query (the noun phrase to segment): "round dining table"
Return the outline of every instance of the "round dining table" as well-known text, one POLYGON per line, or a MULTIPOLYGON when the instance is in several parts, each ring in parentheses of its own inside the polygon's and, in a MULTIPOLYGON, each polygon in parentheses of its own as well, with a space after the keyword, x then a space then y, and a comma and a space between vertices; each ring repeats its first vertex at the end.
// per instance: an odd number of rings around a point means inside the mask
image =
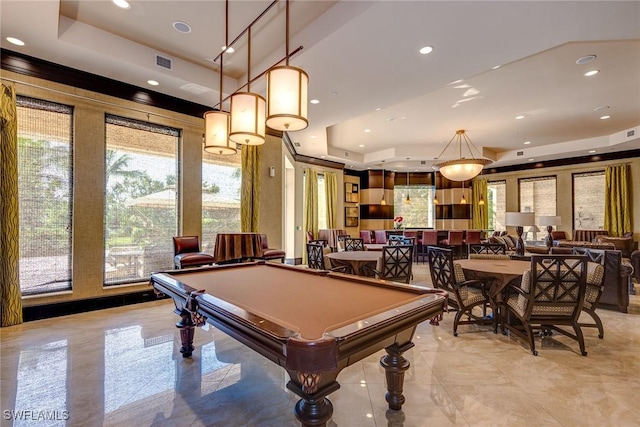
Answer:
POLYGON ((372 269, 376 269, 378 260, 382 258, 382 253, 379 251, 342 251, 340 252, 334 252, 326 254, 330 261, 332 268, 338 267, 347 266, 347 273, 363 276, 374 276, 372 269))
POLYGON ((469 280, 481 280, 489 285, 487 289, 490 295, 499 300, 503 289, 511 282, 515 280, 520 280, 525 271, 531 268, 531 261, 509 260, 471 259, 460 259, 453 262, 460 264, 464 271, 465 277, 469 280))

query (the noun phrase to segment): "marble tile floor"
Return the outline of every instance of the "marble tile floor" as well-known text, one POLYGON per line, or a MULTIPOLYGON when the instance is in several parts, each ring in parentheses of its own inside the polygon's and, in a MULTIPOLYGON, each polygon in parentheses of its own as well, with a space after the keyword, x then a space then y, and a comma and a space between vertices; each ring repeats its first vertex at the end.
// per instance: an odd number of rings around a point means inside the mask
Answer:
MULTIPOLYGON (((196 330, 196 351, 191 359, 183 359, 179 352, 179 336, 171 299, 31 322, 0 330, 1 426, 180 426, 298 426, 292 410, 298 398, 286 389, 287 375, 284 370, 214 328, 196 330)), ((337 378, 342 388, 329 396, 335 411, 328 425, 348 427, 373 426, 415 427, 422 426, 640 426, 638 407, 640 396, 640 296, 633 296, 630 314, 599 309, 605 328, 605 339, 598 339, 596 329, 585 329, 587 357, 580 356, 577 343, 560 335, 538 340, 539 356, 534 357, 521 340, 492 332, 490 327, 460 326, 458 338, 452 335, 453 313, 448 313, 439 327, 424 323, 418 326, 414 347, 405 354, 412 365, 405 378, 404 393, 407 399, 402 411, 386 411, 384 372, 378 363, 383 351, 344 370, 337 378)), ((427 268, 416 265, 414 282, 429 282, 427 268)))

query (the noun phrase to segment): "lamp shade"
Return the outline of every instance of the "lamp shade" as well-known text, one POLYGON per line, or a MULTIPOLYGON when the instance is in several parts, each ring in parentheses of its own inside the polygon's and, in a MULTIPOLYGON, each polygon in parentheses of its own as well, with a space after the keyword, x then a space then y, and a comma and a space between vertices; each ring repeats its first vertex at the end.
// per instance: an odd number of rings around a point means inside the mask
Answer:
POLYGON ((544 226, 562 225, 561 224, 561 217, 559 216, 539 216, 538 219, 538 224, 544 226))
POLYGON ((518 226, 522 227, 535 225, 535 213, 531 212, 505 212, 505 224, 509 226, 518 226))
POLYGON ((230 105, 231 118, 230 125, 229 139, 235 143, 249 145, 259 145, 264 144, 266 132, 265 123, 265 107, 266 103, 265 98, 257 94, 249 92, 237 92, 231 96, 230 105))
POLYGON ((452 181, 464 181, 471 180, 480 173, 485 165, 491 163, 491 161, 487 159, 456 159, 442 162, 436 165, 436 169, 446 178, 452 181))
POLYGON ((230 120, 230 114, 222 111, 209 111, 204 114, 205 124, 205 131, 204 150, 209 153, 222 155, 227 154, 235 154, 238 150, 232 145, 236 145, 234 143, 230 142, 228 137, 230 120))
POLYGON ((267 114, 266 125, 275 130, 288 131, 296 131, 304 129, 308 126, 307 97, 308 99, 308 76, 306 72, 300 68, 289 66, 278 66, 270 69, 266 74, 267 86, 267 114))

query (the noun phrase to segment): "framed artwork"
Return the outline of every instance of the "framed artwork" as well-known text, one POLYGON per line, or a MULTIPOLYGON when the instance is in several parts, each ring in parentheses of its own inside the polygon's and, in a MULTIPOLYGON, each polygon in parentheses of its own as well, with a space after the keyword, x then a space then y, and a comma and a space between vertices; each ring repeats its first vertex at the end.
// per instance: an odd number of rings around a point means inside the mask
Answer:
POLYGON ((348 227, 357 227, 359 222, 359 211, 358 207, 345 207, 345 226, 348 227))
POLYGON ((345 202, 354 203, 358 203, 359 201, 359 185, 354 183, 345 183, 345 202))

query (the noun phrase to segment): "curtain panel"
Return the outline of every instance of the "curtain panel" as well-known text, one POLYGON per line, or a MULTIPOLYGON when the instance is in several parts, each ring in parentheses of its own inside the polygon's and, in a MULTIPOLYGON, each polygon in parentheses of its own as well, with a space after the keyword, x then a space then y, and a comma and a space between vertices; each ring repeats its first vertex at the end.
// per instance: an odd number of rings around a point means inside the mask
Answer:
POLYGON ((242 177, 241 182, 241 232, 259 232, 258 228, 260 203, 260 190, 261 186, 260 167, 261 159, 260 146, 248 145, 244 145, 241 150, 242 177))
POLYGON ((319 226, 318 215, 318 191, 317 172, 311 169, 307 168, 305 170, 304 207, 303 230, 304 228, 303 242, 303 263, 307 264, 307 252, 306 250, 307 234, 308 230, 313 234, 314 238, 317 238, 319 226))
POLYGON ((605 173, 606 178, 605 197, 605 209, 604 228, 608 231, 610 236, 621 236, 626 233, 632 231, 631 193, 630 168, 628 164, 607 166, 605 173))
POLYGON ((2 302, 0 306, 0 326, 4 327, 22 323, 22 301, 19 278, 19 220, 18 187, 17 127, 17 112, 15 86, 11 83, 2 83, 0 103, 0 234, 2 238, 0 242, 0 297, 2 302))
POLYGON ((473 181, 472 202, 472 228, 484 230, 488 229, 488 206, 487 199, 488 195, 487 184, 487 179, 479 179, 473 181), (480 200, 484 200, 484 204, 479 204, 480 200))
POLYGON ((338 213, 337 209, 338 195, 337 176, 335 172, 324 172, 325 181, 326 205, 327 224, 327 228, 337 228, 337 223, 338 213))

